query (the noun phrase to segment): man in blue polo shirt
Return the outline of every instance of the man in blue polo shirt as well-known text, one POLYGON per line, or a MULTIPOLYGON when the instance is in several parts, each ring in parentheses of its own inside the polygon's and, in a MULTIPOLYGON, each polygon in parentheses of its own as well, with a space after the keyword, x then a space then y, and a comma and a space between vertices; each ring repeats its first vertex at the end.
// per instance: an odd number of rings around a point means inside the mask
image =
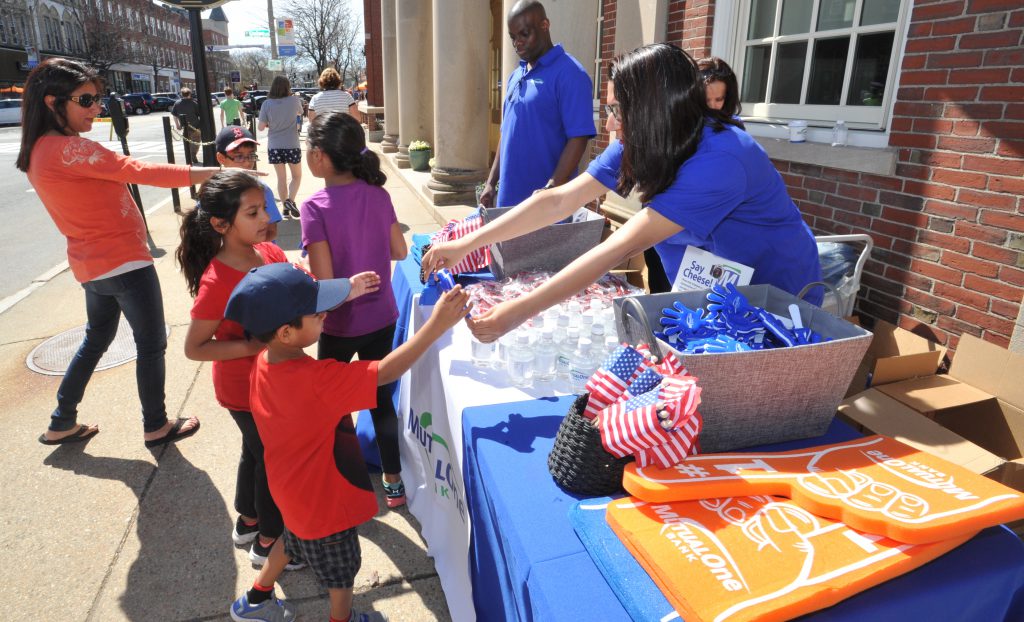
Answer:
POLYGON ((509 77, 504 105, 499 148, 480 199, 485 207, 512 207, 526 199, 535 191, 560 185, 574 177, 588 140, 595 135, 592 105, 592 82, 580 63, 564 51, 561 45, 552 45, 545 8, 535 0, 520 0, 510 10, 507 22, 508 32, 520 61, 519 67, 509 77))

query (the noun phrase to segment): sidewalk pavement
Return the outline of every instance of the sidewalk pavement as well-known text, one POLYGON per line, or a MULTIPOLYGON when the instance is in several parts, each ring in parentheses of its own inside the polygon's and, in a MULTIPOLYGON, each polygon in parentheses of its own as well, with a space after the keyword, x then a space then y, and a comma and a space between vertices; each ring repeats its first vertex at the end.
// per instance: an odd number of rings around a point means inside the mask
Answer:
MULTIPOLYGON (((48 447, 35 441, 47 424, 61 377, 40 375, 27 369, 26 358, 37 345, 52 336, 85 323, 84 295, 68 270, 58 274, 0 315, 0 534, 7 561, 0 570, 0 601, 11 618, 117 621, 225 620, 231 602, 252 584, 257 572, 248 561, 247 550, 232 546, 234 481, 241 436, 229 415, 214 399, 209 364, 187 360, 182 351, 192 301, 172 257, 179 241, 179 219, 168 202, 148 216, 170 333, 167 354, 166 403, 169 417, 198 415, 203 427, 195 437, 152 450, 144 448, 133 362, 95 373, 81 405, 79 421, 101 424, 101 433, 87 443, 48 447)), ((360 528, 363 563, 355 585, 355 607, 385 612, 392 621, 450 620, 443 593, 415 521, 406 508, 388 511, 376 477, 379 516, 360 528)), ((415 191, 429 177, 426 173, 397 172, 382 155, 394 206, 407 234, 438 230, 439 224, 415 191)), ((329 602, 309 569, 285 574, 277 593, 297 605, 301 620, 326 620, 329 602)), ((288 219, 279 224, 279 240, 290 256, 298 257, 299 221, 288 219)), ((305 169, 298 195, 299 203, 323 185, 305 169)), ((265 146, 260 147, 261 169, 267 169, 265 146)), ((273 171, 263 180, 277 192, 273 171)), ((192 207, 186 190, 182 195, 184 208, 192 207)))

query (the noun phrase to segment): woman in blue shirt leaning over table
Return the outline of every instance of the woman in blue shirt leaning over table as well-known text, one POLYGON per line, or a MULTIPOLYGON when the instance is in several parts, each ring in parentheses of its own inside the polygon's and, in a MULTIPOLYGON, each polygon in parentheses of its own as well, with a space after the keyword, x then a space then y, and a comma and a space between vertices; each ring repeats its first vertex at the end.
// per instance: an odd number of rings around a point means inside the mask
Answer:
MULTIPOLYGON (((718 256, 754 268, 752 284, 768 283, 794 294, 811 282, 821 279, 815 239, 788 195, 782 179, 761 147, 727 113, 707 108, 703 83, 693 60, 677 46, 655 43, 624 54, 613 61, 607 89, 607 130, 619 136, 590 165, 586 173, 562 186, 536 193, 509 213, 461 239, 432 248, 422 262, 430 270, 453 266, 474 248, 514 238, 566 218, 579 207, 613 190, 624 196, 635 189, 644 207, 609 238, 576 260, 531 294, 502 303, 469 322, 475 337, 490 342, 538 313, 579 291, 625 260, 654 245, 663 261, 670 280, 674 282, 687 245, 695 245, 718 256)), ((823 293, 817 289, 806 300, 819 305, 823 293)))

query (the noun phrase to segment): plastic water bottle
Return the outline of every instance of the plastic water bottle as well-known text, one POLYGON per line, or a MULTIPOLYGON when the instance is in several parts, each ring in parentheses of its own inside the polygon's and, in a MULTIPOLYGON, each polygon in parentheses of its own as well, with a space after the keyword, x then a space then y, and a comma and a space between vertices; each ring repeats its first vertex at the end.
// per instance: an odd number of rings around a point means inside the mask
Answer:
POLYGON ((508 367, 510 379, 513 385, 522 387, 530 385, 532 381, 534 361, 534 353, 529 344, 529 335, 523 331, 517 334, 515 342, 510 350, 508 367))
POLYGON ((579 339, 578 347, 572 358, 570 366, 570 391, 575 394, 583 393, 586 389, 586 384, 597 368, 595 364, 591 350, 592 341, 587 336, 579 339))
POLYGON ((595 317, 589 311, 582 313, 579 319, 579 324, 581 337, 587 337, 590 335, 591 329, 595 322, 595 317))
POLYGON ((498 340, 497 356, 493 362, 495 369, 508 371, 510 356, 510 352, 515 342, 515 333, 510 332, 501 336, 498 340))
POLYGON ((605 338, 605 350, 607 355, 611 355, 620 345, 616 336, 612 335, 607 335, 605 338))
POLYGON ((846 146, 848 139, 848 129, 844 120, 837 120, 833 128, 832 135, 832 146, 846 146))
POLYGON ((603 324, 599 323, 594 323, 591 327, 590 339, 592 343, 591 347, 592 355, 596 367, 600 367, 606 357, 603 347, 605 340, 605 329, 603 324))
POLYGON ((567 305, 567 310, 570 321, 570 326, 578 326, 579 324, 582 313, 582 306, 579 302, 574 300, 569 302, 567 305))
POLYGON ((489 343, 484 343, 480 341, 475 337, 471 337, 471 358, 474 365, 480 367, 487 367, 491 364, 495 349, 495 345, 493 342, 489 343))
POLYGON ((567 336, 567 332, 570 326, 570 317, 566 314, 560 314, 555 325, 554 340, 557 345, 561 344, 561 342, 565 340, 567 336))
POLYGON ((580 333, 577 327, 570 326, 567 330, 566 336, 558 347, 558 353, 556 361, 556 375, 559 379, 568 380, 570 371, 571 360, 578 344, 580 333))
POLYGON ((545 382, 553 380, 555 376, 555 371, 556 361, 558 354, 558 348, 553 339, 554 329, 549 326, 543 329, 539 340, 534 349, 534 379, 539 382, 545 382))

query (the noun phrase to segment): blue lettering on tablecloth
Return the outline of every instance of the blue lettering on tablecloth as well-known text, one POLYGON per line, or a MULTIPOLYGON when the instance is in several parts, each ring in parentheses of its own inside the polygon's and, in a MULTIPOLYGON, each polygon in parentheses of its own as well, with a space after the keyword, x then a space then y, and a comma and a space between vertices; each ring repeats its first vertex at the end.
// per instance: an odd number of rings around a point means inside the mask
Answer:
POLYGON ((454 504, 457 511, 464 522, 466 521, 466 510, 464 498, 461 489, 461 476, 450 460, 451 454, 447 440, 442 436, 433 432, 432 427, 432 416, 431 412, 423 412, 419 418, 410 412, 407 429, 417 439, 427 455, 429 461, 434 461, 434 489, 435 495, 454 504), (445 448, 445 454, 435 455, 434 449, 435 445, 445 448))

